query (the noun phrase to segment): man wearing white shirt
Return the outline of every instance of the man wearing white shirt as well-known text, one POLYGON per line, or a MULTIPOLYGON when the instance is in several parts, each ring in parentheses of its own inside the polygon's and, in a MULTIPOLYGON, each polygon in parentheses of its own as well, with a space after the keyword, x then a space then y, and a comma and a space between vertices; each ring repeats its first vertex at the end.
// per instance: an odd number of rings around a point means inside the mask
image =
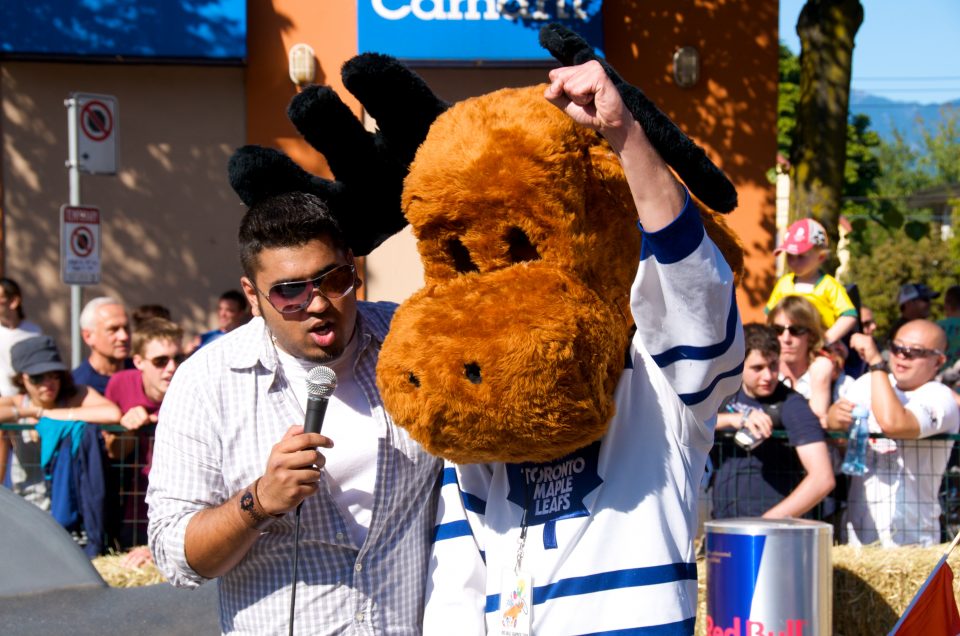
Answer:
POLYGON ((950 440, 918 440, 941 434, 956 434, 960 428, 960 413, 949 388, 934 379, 945 358, 946 335, 933 321, 918 319, 906 323, 895 333, 891 345, 889 366, 882 358, 874 340, 865 334, 853 334, 850 344, 869 366, 869 372, 857 380, 844 398, 835 403, 828 412, 828 427, 835 429, 848 429, 852 421, 852 408, 859 404, 870 410, 870 432, 883 434, 887 439, 873 439, 868 447, 866 475, 851 478, 846 526, 849 543, 856 545, 879 541, 885 547, 914 544, 929 545, 940 542, 938 489, 954 442, 950 440))
POLYGON ((42 333, 39 326, 25 319, 21 290, 19 285, 13 280, 9 278, 0 278, 0 396, 14 396, 18 391, 12 383, 11 378, 14 372, 11 363, 10 350, 15 343, 42 333))

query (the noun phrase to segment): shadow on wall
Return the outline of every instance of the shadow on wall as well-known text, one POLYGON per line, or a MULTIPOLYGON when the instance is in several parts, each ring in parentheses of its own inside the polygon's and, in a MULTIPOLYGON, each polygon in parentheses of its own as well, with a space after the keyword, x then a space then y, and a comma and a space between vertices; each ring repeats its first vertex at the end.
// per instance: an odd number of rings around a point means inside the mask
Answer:
POLYGON ((226 181, 226 162, 233 150, 244 142, 243 70, 236 67, 62 64, 35 62, 6 62, 0 65, 2 86, 3 173, 4 273, 22 284, 28 316, 57 338, 63 354, 69 352, 69 288, 59 280, 59 207, 69 200, 68 175, 63 163, 67 156, 67 121, 63 100, 73 91, 110 94, 118 97, 118 174, 114 176, 81 176, 81 202, 101 208, 102 284, 84 288, 84 300, 103 294, 116 295, 130 307, 148 303, 165 304, 189 332, 206 329, 218 295, 225 289, 237 287, 240 271, 236 253, 236 228, 244 209, 226 181))
POLYGON ((727 218, 748 251, 747 269, 741 290, 752 305, 763 304, 775 282, 772 253, 775 224, 775 191, 765 174, 775 164, 778 62, 778 4, 764 0, 697 0, 678 9, 663 9, 663 1, 653 8, 649 2, 634 0, 603 5, 607 32, 615 28, 627 35, 616 43, 608 43, 607 58, 629 80, 640 87, 731 176, 740 194, 740 206, 727 218), (694 46, 700 52, 701 81, 689 90, 678 87, 672 77, 672 53, 682 46, 694 46))

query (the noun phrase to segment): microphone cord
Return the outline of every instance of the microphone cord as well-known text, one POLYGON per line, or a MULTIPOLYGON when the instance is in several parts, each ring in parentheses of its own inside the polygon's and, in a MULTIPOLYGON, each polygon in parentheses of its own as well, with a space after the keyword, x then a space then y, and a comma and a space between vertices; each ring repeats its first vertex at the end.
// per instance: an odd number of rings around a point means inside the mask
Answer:
POLYGON ((289 636, 293 636, 294 632, 294 620, 297 578, 299 551, 299 541, 301 518, 301 512, 303 501, 296 507, 295 520, 295 532, 294 536, 295 548, 292 569, 292 584, 291 599, 289 619, 289 636))

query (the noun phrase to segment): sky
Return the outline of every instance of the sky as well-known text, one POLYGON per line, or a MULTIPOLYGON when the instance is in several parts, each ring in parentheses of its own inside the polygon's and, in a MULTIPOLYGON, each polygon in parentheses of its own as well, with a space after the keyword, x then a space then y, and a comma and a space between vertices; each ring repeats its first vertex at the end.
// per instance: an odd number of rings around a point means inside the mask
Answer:
MULTIPOLYGON (((853 61, 852 88, 897 101, 927 103, 941 103, 960 99, 960 0, 860 0, 864 10, 864 19, 856 35, 853 61)), ((805 0, 780 0, 780 39, 795 53, 799 53, 800 45, 796 32, 797 19, 805 0)))

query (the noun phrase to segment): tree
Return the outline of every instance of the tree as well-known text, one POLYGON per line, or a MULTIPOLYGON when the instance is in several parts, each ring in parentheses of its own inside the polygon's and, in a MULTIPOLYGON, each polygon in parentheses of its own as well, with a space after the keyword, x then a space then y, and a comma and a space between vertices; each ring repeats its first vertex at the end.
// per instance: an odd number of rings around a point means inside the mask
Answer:
POLYGON ((796 130, 790 155, 791 165, 791 217, 812 216, 818 219, 827 230, 832 246, 837 244, 839 219, 845 170, 849 95, 854 38, 863 20, 863 8, 859 0, 807 0, 799 16, 797 30, 801 44, 800 67, 800 88, 796 114, 796 130))

